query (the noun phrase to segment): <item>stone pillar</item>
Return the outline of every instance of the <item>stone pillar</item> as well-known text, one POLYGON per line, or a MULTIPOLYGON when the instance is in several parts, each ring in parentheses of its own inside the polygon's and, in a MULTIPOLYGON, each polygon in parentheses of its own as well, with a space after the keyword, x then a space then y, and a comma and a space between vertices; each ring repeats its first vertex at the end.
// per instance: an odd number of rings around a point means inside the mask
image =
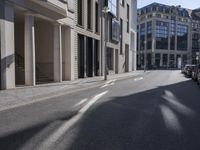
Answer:
POLYGON ((88 37, 84 36, 84 78, 88 77, 87 76, 87 38, 88 37))
POLYGON ((65 62, 64 71, 65 71, 64 74, 64 80, 74 80, 74 60, 75 62, 74 55, 74 29, 70 28, 65 28, 64 31, 64 39, 62 40, 63 42, 64 48, 63 46, 63 51, 65 51, 64 62, 65 62))
POLYGON ((92 62, 93 66, 92 64, 93 68, 91 69, 93 69, 92 73, 93 71, 93 75, 92 75, 94 78, 95 74, 96 66, 95 62, 96 58, 95 57, 97 50, 94 48, 96 48, 95 45, 96 43, 94 39, 92 39, 92 55, 93 59, 92 57, 92 62))
POLYGON ((14 60, 15 56, 14 55, 15 51, 14 42, 14 8, 10 5, 6 3, 7 2, 1 0, 0 3, 0 60, 1 58, 0 67, 0 78, 1 76, 0 81, 1 81, 0 88, 3 89, 8 89, 15 88, 15 64, 14 60))
POLYGON ((24 43, 25 45, 24 49, 25 55, 25 85, 34 86, 36 83, 36 76, 35 65, 36 67, 35 60, 35 35, 34 20, 34 16, 31 14, 26 14, 25 17, 25 30, 24 34, 25 39, 24 43))
POLYGON ((59 24, 54 24, 54 50, 53 54, 54 66, 53 64, 54 68, 53 66, 54 70, 54 81, 57 82, 62 82, 62 43, 61 38, 62 40, 61 35, 61 25, 59 24))

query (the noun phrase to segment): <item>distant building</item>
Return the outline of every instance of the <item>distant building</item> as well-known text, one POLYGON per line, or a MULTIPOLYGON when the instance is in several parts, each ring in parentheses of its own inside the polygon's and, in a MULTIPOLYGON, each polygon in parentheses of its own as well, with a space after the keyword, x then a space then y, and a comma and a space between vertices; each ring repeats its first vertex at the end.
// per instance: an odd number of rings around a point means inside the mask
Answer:
POLYGON ((138 10, 138 24, 137 28, 138 34, 137 48, 138 52, 137 58, 137 64, 139 68, 147 67, 148 68, 177 68, 181 60, 181 65, 188 63, 195 63, 193 53, 199 49, 199 42, 197 42, 199 38, 198 26, 200 26, 198 17, 194 18, 194 11, 183 8, 180 6, 170 6, 157 3, 153 3, 138 10), (198 36, 195 34, 198 33, 198 36), (196 26, 193 25, 196 24, 196 26))

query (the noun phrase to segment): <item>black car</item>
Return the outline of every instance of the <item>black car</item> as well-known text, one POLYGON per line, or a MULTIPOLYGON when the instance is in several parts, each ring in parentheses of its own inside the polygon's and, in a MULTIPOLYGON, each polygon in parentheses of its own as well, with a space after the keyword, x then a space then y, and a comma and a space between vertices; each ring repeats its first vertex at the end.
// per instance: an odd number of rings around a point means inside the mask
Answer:
POLYGON ((200 65, 198 66, 197 77, 197 82, 200 86, 200 65))
POLYGON ((197 75, 200 68, 200 64, 196 65, 195 65, 192 70, 192 79, 195 81, 197 81, 197 75))
POLYGON ((186 71, 186 69, 190 66, 192 65, 190 64, 185 64, 187 65, 183 65, 181 68, 181 72, 184 74, 186 74, 187 69, 186 71))
POLYGON ((194 71, 195 65, 186 65, 184 68, 183 72, 186 76, 191 77, 192 77, 192 71, 193 69, 194 71))

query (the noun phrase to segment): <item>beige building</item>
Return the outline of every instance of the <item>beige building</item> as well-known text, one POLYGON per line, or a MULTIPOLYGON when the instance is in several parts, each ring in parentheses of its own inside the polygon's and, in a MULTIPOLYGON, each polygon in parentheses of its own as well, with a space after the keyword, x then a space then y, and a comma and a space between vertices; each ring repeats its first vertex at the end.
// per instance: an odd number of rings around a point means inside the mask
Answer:
POLYGON ((112 0, 90 0, 84 1, 80 0, 76 0, 75 7, 79 9, 75 12, 75 22, 76 26, 75 28, 76 34, 75 43, 75 57, 79 61, 75 62, 78 72, 74 75, 79 78, 91 77, 96 76, 103 75, 105 66, 105 52, 105 15, 101 12, 105 6, 109 6, 110 12, 108 13, 107 34, 108 39, 106 54, 107 52, 107 67, 109 71, 109 74, 128 72, 133 70, 137 67, 133 68, 131 67, 135 65, 136 55, 135 56, 135 61, 132 61, 133 57, 133 54, 136 54, 136 48, 135 45, 130 43, 136 43, 136 21, 137 4, 136 0, 118 0, 120 1, 112 0), (135 15, 131 17, 131 13, 135 15), (131 24, 132 20, 135 23, 131 24), (131 39, 131 32, 132 34, 132 42, 131 39), (133 3, 134 7, 131 7, 133 3))
POLYGON ((104 74, 104 54, 105 50, 104 45, 105 44, 104 39, 105 38, 104 31, 104 17, 102 13, 102 10, 105 5, 112 6, 111 11, 109 14, 108 29, 109 36, 108 40, 107 59, 108 68, 110 74, 115 73, 121 73, 135 70, 136 52, 135 42, 136 40, 136 0, 119 0, 115 5, 113 0, 86 0, 30 0, 0 0, 0 56, 1 60, 0 67, 0 81, 1 89, 8 89, 26 85, 33 86, 37 84, 58 82, 96 76, 100 76, 104 74), (135 16, 131 16, 131 14, 135 14, 135 16))
POLYGON ((199 47, 200 37, 200 18, 198 15, 198 10, 190 10, 186 8, 182 8, 181 6, 171 6, 158 3, 153 3, 142 8, 138 9, 138 25, 137 29, 138 33, 138 39, 137 48, 138 52, 137 59, 138 68, 145 68, 149 69, 162 68, 166 69, 167 68, 180 68, 186 64, 191 63, 196 64, 197 62, 196 58, 199 54, 200 46, 199 47))
POLYGON ((35 0, 0 0, 0 20, 1 60, 1 88, 4 89, 15 88, 16 85, 28 85, 33 86, 37 83, 59 82, 63 80, 74 80, 74 55, 73 57, 74 47, 73 41, 74 35, 74 13, 75 9, 73 0, 64 1, 52 0, 41 1, 35 0))

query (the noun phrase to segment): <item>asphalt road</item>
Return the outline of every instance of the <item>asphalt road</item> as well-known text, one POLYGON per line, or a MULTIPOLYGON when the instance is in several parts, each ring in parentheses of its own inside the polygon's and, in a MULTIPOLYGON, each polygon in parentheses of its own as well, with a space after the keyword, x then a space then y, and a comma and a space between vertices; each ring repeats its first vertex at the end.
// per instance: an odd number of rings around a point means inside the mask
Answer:
POLYGON ((30 150, 34 149, 39 150, 105 150, 200 150, 200 88, 192 81, 188 78, 184 77, 179 71, 152 71, 140 76, 119 81, 115 80, 109 81, 101 86, 92 89, 86 90, 76 93, 65 95, 60 97, 21 107, 10 110, 0 112, 0 149, 5 150, 12 150, 19 149, 30 150), (75 111, 79 108, 81 108, 78 113, 75 111), (69 107, 75 108, 69 111, 69 107))

